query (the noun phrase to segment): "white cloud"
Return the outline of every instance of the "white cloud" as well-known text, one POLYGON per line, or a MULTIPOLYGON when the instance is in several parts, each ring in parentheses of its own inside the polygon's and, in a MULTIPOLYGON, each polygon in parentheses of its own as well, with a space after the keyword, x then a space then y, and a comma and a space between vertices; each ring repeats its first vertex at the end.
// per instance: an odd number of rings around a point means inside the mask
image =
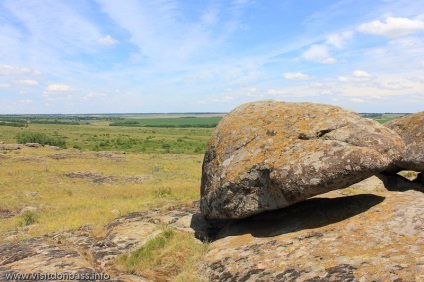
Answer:
POLYGON ((420 20, 413 20, 406 18, 398 18, 388 17, 384 23, 378 20, 363 24, 357 27, 359 32, 381 35, 392 37, 407 35, 415 32, 424 31, 424 21, 420 20))
POLYGON ((118 43, 118 41, 113 38, 109 35, 107 35, 98 39, 98 43, 101 45, 112 45, 118 43))
POLYGON ((370 80, 361 80, 360 78, 352 77, 352 80, 347 83, 343 88, 342 92, 343 96, 358 97, 367 97, 376 98, 396 96, 416 95, 418 93, 424 93, 424 83, 420 81, 414 81, 402 76, 401 74, 394 74, 392 75, 380 75, 370 80))
POLYGON ((365 101, 365 100, 358 98, 354 98, 350 99, 351 101, 360 103, 364 103, 365 101))
POLYGON ((71 87, 71 86, 63 84, 49 84, 46 90, 46 91, 53 92, 66 92, 75 90, 71 87))
POLYGON ((268 91, 267 89, 267 94, 275 96, 279 96, 288 94, 288 91, 287 90, 279 89, 269 89, 268 91))
POLYGON ((369 82, 371 79, 372 81, 372 76, 368 73, 366 71, 360 70, 356 70, 352 72, 351 76, 339 76, 337 79, 337 81, 345 83, 348 82, 360 82, 358 83, 369 82))
POLYGON ((353 33, 350 31, 346 31, 341 33, 336 34, 332 34, 327 37, 326 43, 333 46, 337 48, 341 48, 344 47, 345 43, 347 40, 352 38, 353 33))
POLYGON ((336 63, 336 59, 330 57, 328 49, 329 48, 325 45, 320 44, 322 45, 313 45, 307 50, 302 54, 302 56, 305 60, 317 62, 325 64, 332 64, 336 63))
POLYGON ((33 86, 38 85, 38 82, 35 80, 25 79, 23 80, 17 80, 13 82, 16 84, 22 85, 33 86))
POLYGON ((296 72, 294 73, 284 73, 283 75, 285 79, 290 80, 309 80, 311 77, 307 75, 300 72, 296 72))
POLYGON ((225 103, 230 102, 235 99, 234 98, 234 97, 229 96, 225 96, 221 98, 212 98, 211 101, 212 102, 225 103))
POLYGON ((357 78, 370 78, 371 76, 370 74, 362 70, 357 70, 353 72, 352 75, 357 78))
POLYGON ((23 100, 19 100, 14 103, 21 104, 29 104, 33 102, 34 101, 29 99, 25 99, 23 100))
POLYGON ((0 83, 0 88, 9 88, 12 86, 10 84, 4 83, 0 83))
POLYGON ((7 65, 0 65, 0 76, 5 76, 20 75, 24 74, 35 75, 40 75, 41 73, 39 71, 27 68, 13 66, 7 65))
POLYGON ((89 98, 97 98, 109 96, 107 94, 103 93, 90 93, 86 96, 89 98))

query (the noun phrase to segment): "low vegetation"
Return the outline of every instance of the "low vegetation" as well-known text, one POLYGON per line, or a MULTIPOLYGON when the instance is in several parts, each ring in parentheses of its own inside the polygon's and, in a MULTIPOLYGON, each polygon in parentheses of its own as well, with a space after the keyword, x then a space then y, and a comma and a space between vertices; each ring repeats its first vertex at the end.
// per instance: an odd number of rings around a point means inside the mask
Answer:
POLYGON ((15 216, 3 218, 0 213, 0 243, 32 237, 54 231, 66 230, 89 224, 100 232, 105 224, 115 218, 133 212, 170 205, 188 204, 199 198, 201 167, 203 155, 141 154, 135 153, 85 152, 73 149, 61 150, 46 147, 42 148, 26 148, 14 151, 0 150, 0 173, 1 177, 0 194, 0 209, 15 216), (20 214, 29 207, 35 208, 32 214, 20 214))
POLYGON ((141 119, 137 120, 131 119, 120 120, 115 122, 110 123, 110 126, 119 126, 142 127, 147 127, 170 128, 214 128, 223 117, 181 117, 179 118, 165 118, 145 119, 141 119))
POLYGON ((141 275, 152 281, 170 281, 172 277, 172 281, 209 281, 199 276, 197 272, 197 267, 192 268, 206 252, 208 247, 207 244, 202 244, 195 240, 192 235, 165 227, 163 232, 150 240, 141 248, 129 255, 124 255, 118 258, 118 264, 122 271, 129 273, 141 275))
POLYGON ((56 146, 62 148, 66 148, 66 142, 63 138, 59 137, 54 137, 46 135, 48 134, 37 132, 21 132, 17 134, 16 140, 18 144, 35 143, 42 144, 40 145, 45 145, 56 146))

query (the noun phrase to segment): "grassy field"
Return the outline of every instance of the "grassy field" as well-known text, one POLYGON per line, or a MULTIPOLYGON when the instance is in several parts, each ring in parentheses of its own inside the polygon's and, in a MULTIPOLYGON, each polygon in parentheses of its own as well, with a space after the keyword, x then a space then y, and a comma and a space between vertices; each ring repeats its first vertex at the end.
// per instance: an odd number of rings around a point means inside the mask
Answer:
POLYGON ((143 119, 124 119, 110 123, 110 126, 119 126, 142 127, 157 127, 164 128, 162 127, 171 128, 207 128, 215 128, 217 124, 223 117, 180 117, 178 118, 165 118, 143 119))
POLYGON ((202 155, 142 154, 129 153, 125 154, 116 154, 108 152, 82 152, 74 149, 60 150, 49 148, 25 148, 21 150, 0 152, 0 172, 2 183, 0 187, 0 209, 3 214, 7 211, 17 215, 10 218, 0 218, 0 243, 43 234, 53 231, 65 230, 89 224, 100 228, 112 219, 128 213, 165 205, 190 203, 199 198, 199 193, 202 155), (28 224, 28 216, 22 212, 26 209, 31 210, 36 224, 28 224))
POLYGON ((101 122, 91 123, 88 125, 71 125, 49 124, 30 124, 24 128, 20 127, 0 126, 0 142, 11 143, 16 143, 16 136, 21 132, 38 132, 47 134, 49 136, 63 138, 66 142, 66 148, 75 148, 87 151, 124 151, 131 152, 185 154, 199 154, 203 153, 208 140, 214 128, 137 128, 121 126, 108 126, 108 122, 101 122))

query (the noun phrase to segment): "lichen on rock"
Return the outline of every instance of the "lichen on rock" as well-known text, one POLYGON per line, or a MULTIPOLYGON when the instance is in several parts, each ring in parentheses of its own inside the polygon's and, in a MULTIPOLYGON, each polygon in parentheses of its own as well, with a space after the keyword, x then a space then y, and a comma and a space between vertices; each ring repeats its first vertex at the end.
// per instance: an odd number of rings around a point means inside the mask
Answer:
POLYGON ((372 120, 362 118, 359 114, 334 106, 310 103, 289 103, 268 100, 244 104, 233 110, 221 120, 209 141, 203 164, 201 187, 201 212, 207 219, 230 219, 241 218, 267 211, 285 207, 319 194, 351 185, 384 170, 393 162, 397 160, 404 149, 404 143, 396 133, 372 120))
POLYGON ((385 124, 389 128, 398 133, 403 139, 406 145, 406 149, 402 154, 400 159, 391 166, 388 170, 390 172, 398 172, 402 170, 411 170, 419 172, 424 172, 424 111, 405 116, 401 118, 396 119, 385 124))

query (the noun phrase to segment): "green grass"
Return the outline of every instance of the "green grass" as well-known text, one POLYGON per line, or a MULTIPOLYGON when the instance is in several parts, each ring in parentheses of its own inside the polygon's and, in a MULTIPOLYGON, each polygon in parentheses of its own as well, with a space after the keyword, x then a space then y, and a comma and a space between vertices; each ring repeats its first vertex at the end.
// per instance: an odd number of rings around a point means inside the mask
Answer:
POLYGON ((380 119, 375 119, 376 121, 382 124, 383 124, 390 121, 396 119, 394 118, 378 118, 380 119))
POLYGON ((63 138, 59 137, 54 137, 46 135, 48 134, 37 132, 30 132, 22 131, 24 132, 19 132, 16 137, 17 141, 17 143, 21 144, 32 143, 37 143, 42 145, 46 145, 55 146, 62 148, 66 148, 66 142, 63 138))
POLYGON ((190 281, 208 281, 205 277, 201 277, 197 272, 197 265, 198 261, 206 252, 208 248, 208 244, 202 244, 195 240, 192 234, 181 232, 165 227, 163 232, 150 240, 141 248, 128 255, 122 255, 117 260, 118 267, 124 272, 141 275, 152 281, 179 281, 183 282, 190 281))
POLYGON ((18 227, 22 227, 34 224, 37 221, 35 212, 30 210, 26 210, 17 220, 17 225, 18 227))
POLYGON ((142 127, 149 127, 184 128, 189 128, 193 127, 200 128, 214 128, 217 124, 223 117, 181 117, 179 118, 164 118, 142 119, 128 119, 117 121, 110 123, 110 126, 119 126, 142 127))
POLYGON ((87 125, 29 124, 27 128, 23 128, 4 126, 0 126, 0 141, 7 143, 17 143, 17 135, 26 132, 36 132, 41 134, 45 134, 54 138, 65 140, 67 148, 75 148, 87 151, 118 151, 168 154, 202 154, 213 131, 213 128, 140 128, 107 126, 108 122, 98 122, 87 125))

